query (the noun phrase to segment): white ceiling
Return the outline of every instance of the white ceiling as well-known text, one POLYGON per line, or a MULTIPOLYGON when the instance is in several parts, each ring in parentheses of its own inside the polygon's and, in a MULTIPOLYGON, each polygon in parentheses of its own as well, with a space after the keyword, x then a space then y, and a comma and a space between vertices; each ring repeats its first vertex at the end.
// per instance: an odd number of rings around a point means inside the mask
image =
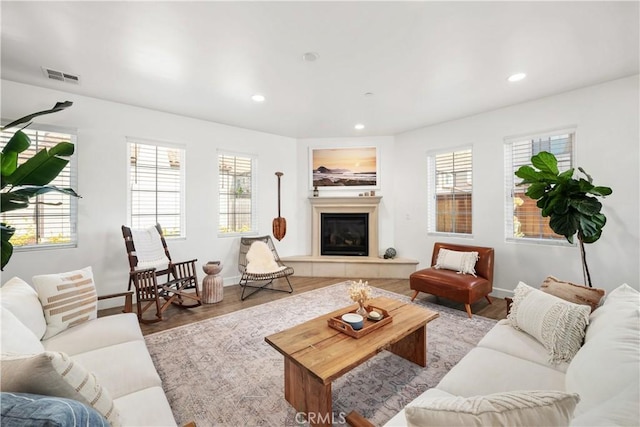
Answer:
POLYGON ((639 2, 179 2, 2 2, 1 73, 5 79, 291 137, 338 137, 362 135, 388 135, 639 73, 639 2), (45 79, 42 66, 81 76, 79 86, 45 79), (507 83, 506 77, 521 70, 529 76, 520 83, 507 83), (313 63, 302 61, 303 52, 316 51, 320 58, 313 63), (257 105, 249 98, 255 93, 265 94, 266 102, 257 105), (367 125, 363 131, 353 129, 357 121, 367 125))

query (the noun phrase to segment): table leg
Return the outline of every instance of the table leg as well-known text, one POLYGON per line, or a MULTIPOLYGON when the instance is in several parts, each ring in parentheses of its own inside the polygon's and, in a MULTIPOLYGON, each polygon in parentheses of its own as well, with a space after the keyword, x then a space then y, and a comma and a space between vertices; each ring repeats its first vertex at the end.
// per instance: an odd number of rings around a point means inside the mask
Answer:
POLYGON ((284 376, 285 399, 298 411, 305 414, 303 415, 312 426, 332 426, 333 424, 331 383, 325 384, 312 375, 306 370, 285 357, 284 376))
POLYGON ((420 366, 427 367, 426 327, 426 324, 415 331, 399 341, 389 346, 388 350, 406 359, 415 363, 420 366))

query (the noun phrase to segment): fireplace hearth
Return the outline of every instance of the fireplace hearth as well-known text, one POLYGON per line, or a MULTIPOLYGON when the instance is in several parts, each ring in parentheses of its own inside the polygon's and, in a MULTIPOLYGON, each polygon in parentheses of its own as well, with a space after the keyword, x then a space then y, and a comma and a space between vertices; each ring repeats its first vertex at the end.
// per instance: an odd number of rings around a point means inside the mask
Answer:
POLYGON ((352 256, 363 256, 365 257, 369 255, 368 247, 369 217, 368 213, 321 213, 320 224, 321 229, 320 233, 321 237, 321 255, 352 256))

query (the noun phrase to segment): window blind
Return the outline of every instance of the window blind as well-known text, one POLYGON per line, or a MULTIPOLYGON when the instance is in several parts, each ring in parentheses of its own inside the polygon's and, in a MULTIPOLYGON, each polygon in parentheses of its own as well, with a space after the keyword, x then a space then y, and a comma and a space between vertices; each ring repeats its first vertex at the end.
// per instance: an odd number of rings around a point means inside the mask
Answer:
POLYGON ((428 227, 429 232, 440 232, 445 233, 472 234, 472 148, 465 148, 459 150, 429 154, 428 167, 429 186, 428 227))
POLYGON ((219 234, 242 233, 255 232, 255 213, 254 182, 253 175, 255 168, 255 157, 238 155, 227 153, 219 153, 218 157, 219 179, 219 234))
POLYGON ((564 241, 564 237, 555 234, 549 226, 549 218, 542 217, 540 209, 536 205, 536 201, 526 196, 527 185, 520 186, 516 185, 521 181, 514 173, 522 166, 531 164, 531 157, 542 151, 546 151, 555 155, 558 161, 558 169, 562 172, 573 167, 574 147, 575 134, 573 130, 564 130, 547 134, 524 138, 507 139, 505 143, 505 193, 506 197, 505 206, 505 234, 508 240, 518 240, 527 239, 531 241, 547 242, 564 241))
MULTIPOLYGON (((69 246, 73 247, 77 245, 77 198, 54 192, 50 192, 31 199, 29 207, 22 209, 2 213, 2 222, 12 225, 16 230, 11 242, 16 250, 25 250, 31 248, 40 248, 46 246, 69 246)), ((49 149, 61 142, 71 142, 77 147, 76 135, 71 133, 51 130, 44 127, 31 126, 22 130, 31 140, 31 146, 19 155, 18 162, 19 166, 42 149, 49 149)), ((48 184, 64 188, 72 188, 77 190, 77 170, 76 155, 73 155, 67 165, 55 179, 48 184)), ((15 132, 6 132, 2 131, 0 138, 0 143, 3 148, 15 132)))
POLYGON ((183 195, 184 191, 184 163, 185 153, 184 149, 134 141, 129 141, 130 152, 129 167, 130 199, 130 223, 132 228, 145 228, 159 223, 163 227, 163 232, 166 237, 184 237, 183 195))

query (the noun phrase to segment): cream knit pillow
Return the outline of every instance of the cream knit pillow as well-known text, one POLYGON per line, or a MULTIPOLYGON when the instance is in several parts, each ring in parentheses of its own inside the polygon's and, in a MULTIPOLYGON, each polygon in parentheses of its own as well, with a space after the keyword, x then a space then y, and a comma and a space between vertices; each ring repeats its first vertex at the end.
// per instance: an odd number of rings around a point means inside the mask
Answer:
POLYGON ((476 277, 475 270, 475 265, 480 255, 475 251, 470 252, 447 250, 449 249, 440 249, 438 252, 435 268, 438 269, 447 269, 456 271, 462 274, 470 274, 476 277))
POLYGON ((582 345, 591 310, 590 306, 575 304, 538 290, 520 282, 516 288, 511 309, 508 318, 512 326, 527 333, 537 339, 549 351, 549 363, 556 364, 562 362, 570 362, 582 345))
POLYGON ((13 358, 3 357, 0 365, 1 371, 1 390, 22 393, 29 393, 53 396, 74 399, 92 407, 102 414, 110 423, 114 427, 120 425, 119 414, 107 390, 99 384, 94 374, 88 371, 64 353, 47 351, 34 356, 13 358))
POLYGON ((431 397, 417 398, 405 407, 405 416, 409 427, 416 427, 449 426, 447 427, 490 426, 567 426, 572 418, 576 406, 579 401, 579 395, 550 390, 548 391, 517 391, 497 393, 484 396, 462 397, 431 397))
POLYGON ((97 318, 97 295, 90 266, 83 269, 57 274, 39 275, 32 278, 45 315, 47 326, 43 339, 49 338, 72 326, 76 325, 85 321, 97 318))

